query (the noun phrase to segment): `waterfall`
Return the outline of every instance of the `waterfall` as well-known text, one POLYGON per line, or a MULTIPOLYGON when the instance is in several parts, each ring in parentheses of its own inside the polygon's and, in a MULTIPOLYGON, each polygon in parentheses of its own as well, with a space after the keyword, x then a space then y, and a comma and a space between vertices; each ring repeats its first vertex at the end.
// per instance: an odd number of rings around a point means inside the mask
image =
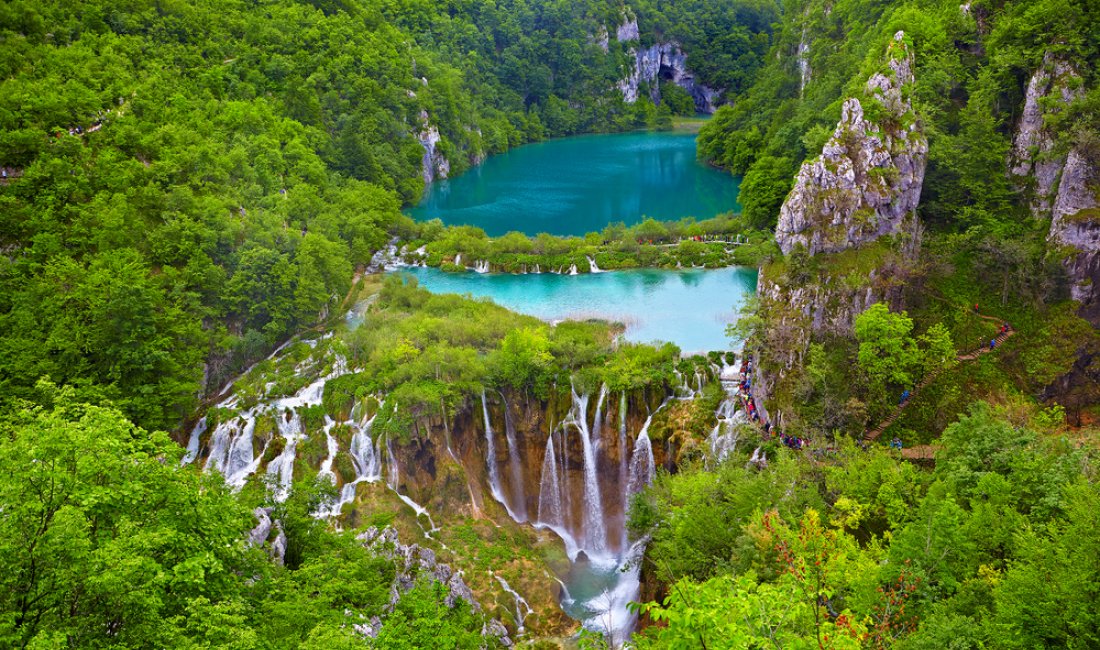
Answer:
POLYGON ((275 478, 278 486, 274 497, 279 501, 285 500, 288 495, 292 484, 294 463, 296 458, 296 448, 298 441, 302 435, 302 425, 300 415, 295 411, 287 411, 278 415, 276 419, 278 428, 285 441, 285 445, 283 451, 267 465, 267 475, 275 478), (289 414, 289 419, 285 416, 289 414))
POLYGON ((522 469, 514 424, 509 406, 502 392, 501 397, 504 405, 506 432, 506 437, 508 449, 511 485, 511 494, 515 503, 513 505, 517 522, 522 523, 528 521, 526 498, 523 480, 522 469))
POLYGON ((622 523, 621 548, 626 548, 627 539, 626 532, 626 510, 629 499, 627 490, 628 480, 627 424, 627 393, 625 390, 621 393, 619 413, 619 450, 620 460, 618 474, 618 481, 621 488, 621 494, 623 514, 622 523))
POLYGON ((186 465, 194 461, 197 456, 199 451, 201 435, 206 431, 207 425, 207 420, 204 415, 197 423, 191 433, 186 450, 185 454, 181 460, 180 465, 186 465))
POLYGON ((744 412, 737 410, 739 399, 739 385, 736 379, 728 379, 723 371, 720 382, 725 391, 726 395, 716 411, 717 422, 708 439, 708 443, 714 460, 720 464, 735 448, 739 434, 739 425, 746 421, 744 412))
POLYGON ((627 486, 628 501, 624 505, 624 509, 629 506, 629 499, 639 493, 652 482, 655 475, 655 464, 651 441, 648 435, 648 429, 652 419, 652 414, 646 421, 636 439, 631 457, 630 470, 627 486))
POLYGON ((534 273, 537 274, 541 274, 541 270, 540 265, 536 263, 534 273))
POLYGON ((490 269, 490 264, 488 260, 480 260, 475 262, 474 269, 477 273, 482 274, 489 273, 490 269))
POLYGON ((590 272, 594 274, 604 272, 598 266, 592 256, 586 256, 588 262, 590 267, 590 272))
POLYGON ((553 434, 552 431, 547 440, 541 474, 537 522, 548 526, 564 528, 562 489, 554 445, 553 434))
POLYGON ((487 447, 487 462, 490 490, 493 498, 503 505, 511 518, 518 522, 526 521, 526 515, 521 519, 517 517, 502 490, 496 456, 496 447, 488 410, 484 389, 481 394, 487 447))
POLYGON ((558 534, 565 543, 567 556, 572 560, 576 557, 579 550, 576 538, 569 532, 566 518, 568 514, 568 488, 564 471, 559 471, 556 451, 554 444, 554 435, 552 431, 547 440, 540 480, 539 501, 536 526, 548 528, 558 534))
POLYGON ((352 460, 357 472, 356 480, 362 480, 372 482, 381 480, 381 456, 377 447, 372 444, 370 434, 373 423, 377 416, 373 416, 361 425, 355 427, 355 432, 350 442, 349 449, 352 460))
POLYGON ((461 266, 462 253, 457 253, 455 257, 454 264, 457 266, 461 266))
POLYGON ((576 265, 575 264, 571 264, 569 268, 568 274, 571 275, 578 275, 578 270, 576 265))
POLYGON ((386 441, 387 463, 388 467, 387 478, 387 485, 401 501, 410 507, 416 515, 416 521, 423 531, 425 538, 432 539, 431 533, 439 530, 432 519, 427 509, 400 492, 399 487, 400 478, 399 469, 389 436, 387 434, 386 441), (420 522, 421 515, 429 521, 429 528, 425 529, 420 522))
MULTIPOLYGON (((583 473, 584 477, 583 506, 583 538, 585 550, 601 553, 606 550, 606 523, 604 518, 599 479, 596 464, 596 455, 591 433, 586 420, 587 405, 589 398, 587 394, 580 396, 571 388, 573 403, 569 418, 564 424, 575 426, 581 437, 584 461, 583 473)), ((606 395, 606 384, 601 391, 601 401, 606 395)))
POLYGON ((517 627, 517 634, 521 635, 525 632, 524 621, 527 616, 534 612, 529 604, 519 593, 514 590, 504 578, 490 571, 490 574, 496 579, 503 589, 513 597, 515 604, 514 614, 517 627))
POLYGON ((325 415, 325 424, 323 430, 326 436, 326 442, 327 454, 320 467, 318 472, 319 476, 326 476, 335 484, 337 478, 332 469, 334 463, 335 457, 338 452, 338 440, 331 434, 331 430, 335 423, 332 419, 325 415))

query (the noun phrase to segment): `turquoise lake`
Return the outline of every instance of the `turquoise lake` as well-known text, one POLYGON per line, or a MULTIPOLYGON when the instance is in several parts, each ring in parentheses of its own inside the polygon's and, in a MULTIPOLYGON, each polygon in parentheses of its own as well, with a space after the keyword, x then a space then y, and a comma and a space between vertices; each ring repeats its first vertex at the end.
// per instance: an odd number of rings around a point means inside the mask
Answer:
POLYGON ((667 221, 690 216, 702 219, 740 209, 737 202, 739 179, 696 160, 695 133, 648 132, 624 134, 579 136, 526 145, 493 157, 455 178, 432 183, 419 204, 407 212, 420 221, 439 217, 447 225, 475 225, 495 237, 514 230, 529 234, 582 235, 618 221, 634 224, 648 217, 667 221))
POLYGON ((538 274, 516 275, 508 274, 448 273, 432 268, 408 268, 401 271, 415 277, 423 287, 435 293, 455 293, 487 298, 505 307, 546 320, 597 318, 621 322, 626 325, 625 339, 637 342, 667 341, 678 345, 685 354, 731 349, 732 345, 725 333, 726 326, 735 320, 739 308, 746 298, 755 292, 757 273, 756 269, 735 267, 715 270, 633 270, 577 275, 538 274))

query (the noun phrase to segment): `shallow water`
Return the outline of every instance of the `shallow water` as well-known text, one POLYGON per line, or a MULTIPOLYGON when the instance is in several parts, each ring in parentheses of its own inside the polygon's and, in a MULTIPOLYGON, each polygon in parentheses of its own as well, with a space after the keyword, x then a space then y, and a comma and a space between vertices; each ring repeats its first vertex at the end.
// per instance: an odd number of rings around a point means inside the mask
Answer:
POLYGON ((752 268, 733 267, 713 270, 630 270, 578 275, 540 274, 513 275, 509 274, 449 273, 433 268, 408 268, 401 271, 415 277, 421 286, 435 293, 456 293, 488 298, 505 307, 549 321, 568 319, 598 318, 625 323, 625 339, 636 342, 666 341, 678 345, 685 354, 731 349, 731 343, 725 332, 727 326, 735 320, 740 306, 755 290, 758 272, 752 268))
POLYGON ((692 216, 702 220, 722 213, 741 210, 737 202, 739 179, 696 160, 695 133, 649 132, 623 134, 580 136, 527 145, 490 158, 456 178, 432 183, 420 203, 408 212, 420 221, 439 217, 446 225, 461 224, 478 226, 494 237, 515 229, 530 234, 580 235, 601 230, 610 222, 637 223, 647 216, 666 221, 692 216))

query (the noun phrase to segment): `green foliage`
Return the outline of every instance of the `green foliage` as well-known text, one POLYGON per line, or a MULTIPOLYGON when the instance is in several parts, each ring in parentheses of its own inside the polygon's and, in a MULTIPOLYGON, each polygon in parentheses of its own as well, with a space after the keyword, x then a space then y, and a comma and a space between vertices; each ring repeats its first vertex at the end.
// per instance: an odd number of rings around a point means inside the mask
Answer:
POLYGON ((913 371, 918 365, 920 360, 916 342, 911 336, 913 323, 904 312, 900 314, 891 313, 886 305, 877 302, 856 318, 853 329, 859 344, 858 360, 861 368, 867 375, 872 386, 888 382, 906 387, 913 385, 913 371))
POLYGON ((220 477, 179 466, 182 449, 162 433, 138 429, 118 410, 79 403, 73 389, 40 383, 39 395, 50 407, 23 405, 0 425, 0 468, 7 479, 0 485, 0 549, 5 564, 0 576, 0 645, 7 647, 112 647, 235 648, 362 647, 363 639, 350 633, 351 625, 378 615, 385 622, 377 647, 484 647, 480 632, 485 621, 463 601, 452 609, 443 605, 444 585, 424 581, 398 601, 395 612, 387 613, 395 570, 393 562, 369 551, 349 533, 337 533, 311 514, 334 495, 328 480, 296 482, 287 499, 273 505, 272 515, 287 537, 285 568, 277 566, 244 542, 255 521, 244 496, 231 493, 220 477))

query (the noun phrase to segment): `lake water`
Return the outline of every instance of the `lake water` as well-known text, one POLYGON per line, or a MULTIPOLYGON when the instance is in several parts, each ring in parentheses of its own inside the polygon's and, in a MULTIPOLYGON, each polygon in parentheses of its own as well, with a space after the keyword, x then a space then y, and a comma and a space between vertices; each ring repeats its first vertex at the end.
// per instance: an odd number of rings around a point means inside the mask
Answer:
POLYGON ((741 210, 737 202, 739 179, 696 161, 695 133, 649 132, 571 137, 523 146, 490 158, 456 178, 431 184, 421 202, 408 212, 420 221, 439 217, 447 225, 464 224, 478 226, 494 237, 515 230, 531 234, 579 235, 601 230, 609 223, 621 221, 631 225, 649 216, 663 221, 692 216, 702 220, 722 213, 741 210))
POLYGON ((488 298, 515 311, 548 320, 599 318, 626 324, 625 338, 637 342, 667 341, 678 345, 685 354, 730 349, 731 345, 725 333, 726 326, 733 321, 744 299, 756 290, 757 270, 749 268, 730 268, 711 270, 631 270, 578 275, 538 274, 517 275, 507 274, 449 273, 432 268, 411 268, 401 270, 415 277, 423 287, 435 293, 456 293, 488 298))

